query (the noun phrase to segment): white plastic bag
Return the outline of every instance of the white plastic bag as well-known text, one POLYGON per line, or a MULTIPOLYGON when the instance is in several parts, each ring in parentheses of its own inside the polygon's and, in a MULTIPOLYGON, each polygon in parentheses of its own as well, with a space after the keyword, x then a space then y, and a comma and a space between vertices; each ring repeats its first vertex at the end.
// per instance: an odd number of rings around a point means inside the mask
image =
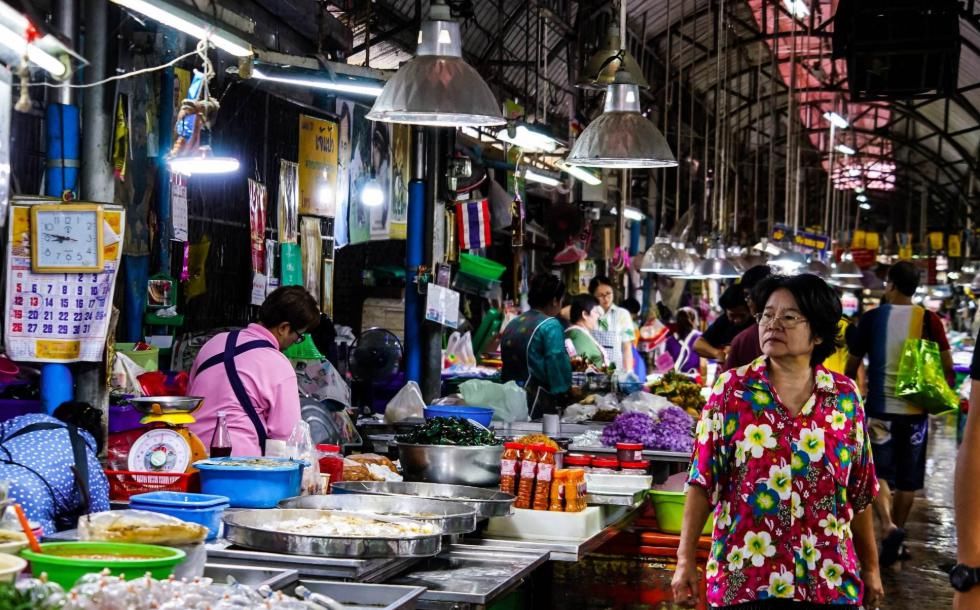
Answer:
POLYGON ((209 532, 208 528, 199 524, 186 522, 171 516, 150 511, 127 509, 126 510, 108 511, 84 515, 78 519, 78 540, 163 545, 190 545, 204 542, 209 532))
POLYGON ((647 414, 656 419, 660 411, 671 405, 670 401, 664 397, 646 392, 641 391, 632 393, 622 400, 620 405, 623 412, 638 412, 647 414))
POLYGON ((464 382, 459 387, 467 405, 484 406, 493 409, 494 413, 493 419, 502 422, 528 421, 527 396, 525 391, 512 381, 505 384, 501 384, 486 380, 475 379, 464 382))
POLYGON ((472 345, 472 338, 470 332, 468 331, 462 334, 455 332, 449 338, 445 352, 444 362, 447 364, 446 369, 459 370, 471 369, 477 367, 477 362, 472 345))
POLYGON ((285 457, 305 462, 306 466, 303 470, 303 475, 301 495, 317 495, 320 490, 320 484, 318 456, 313 445, 311 431, 308 423, 302 420, 296 423, 286 443, 285 457))
POLYGON ((137 378, 147 371, 140 366, 131 358, 127 355, 116 351, 113 363, 111 378, 111 384, 113 388, 127 394, 131 394, 137 396, 143 396, 142 387, 137 378))
POLYGON ((421 391, 417 383, 413 381, 409 381, 398 392, 387 405, 384 414, 385 422, 390 424, 402 421, 409 418, 422 418, 425 404, 421 391))
POLYGON ((599 409, 594 405, 586 405, 578 403, 568 406, 565 410, 561 420, 564 423, 578 423, 590 420, 599 409))

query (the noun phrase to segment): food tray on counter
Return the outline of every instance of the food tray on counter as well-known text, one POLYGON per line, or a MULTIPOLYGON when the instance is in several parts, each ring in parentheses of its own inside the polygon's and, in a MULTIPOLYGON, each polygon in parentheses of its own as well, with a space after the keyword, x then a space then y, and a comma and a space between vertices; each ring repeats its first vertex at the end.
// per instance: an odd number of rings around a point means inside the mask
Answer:
POLYGON ((297 597, 296 589, 301 586, 316 594, 325 595, 341 605, 346 610, 397 610, 415 608, 417 600, 426 592, 425 587, 397 585, 349 583, 309 579, 293 579, 273 588, 297 597))
POLYGON ((225 538, 237 545, 253 549, 286 554, 354 558, 373 558, 396 557, 405 558, 433 556, 441 550, 441 530, 431 534, 401 534, 397 536, 317 535, 287 532, 277 528, 278 524, 297 519, 318 519, 326 516, 339 517, 352 517, 411 527, 424 525, 412 520, 373 516, 348 512, 305 509, 270 509, 266 510, 245 510, 226 513, 223 517, 225 528, 225 538))
POLYGON ((279 503, 280 509, 310 509, 342 511, 389 517, 410 519, 415 521, 431 523, 439 527, 444 535, 450 535, 470 533, 477 529, 478 514, 475 508, 466 504, 402 496, 389 496, 354 494, 337 494, 333 495, 302 496, 286 499, 279 503))
POLYGON ((480 519, 511 514, 515 496, 494 489, 430 483, 410 482, 341 482, 332 485, 333 492, 340 494, 361 494, 387 496, 405 496, 447 502, 464 504, 476 510, 480 519))

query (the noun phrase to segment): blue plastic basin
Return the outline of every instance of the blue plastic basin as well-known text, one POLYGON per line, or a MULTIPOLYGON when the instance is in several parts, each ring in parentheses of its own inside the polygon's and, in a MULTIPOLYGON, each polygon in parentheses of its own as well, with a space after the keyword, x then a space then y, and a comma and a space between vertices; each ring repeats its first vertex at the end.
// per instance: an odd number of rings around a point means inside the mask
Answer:
POLYGON ((222 515, 226 508, 230 507, 230 499, 223 495, 216 495, 159 491, 135 495, 130 498, 130 509, 145 510, 168 515, 185 521, 202 525, 208 528, 209 532, 207 540, 213 540, 219 535, 222 515))
POLYGON ((453 417, 467 419, 472 419, 477 422, 486 427, 490 427, 494 412, 491 408, 472 406, 438 405, 424 407, 424 415, 425 419, 432 419, 436 417, 453 417))
POLYGON ((270 465, 258 466, 241 464, 246 460, 251 460, 255 458, 226 457, 228 458, 212 458, 194 463, 194 467, 200 471, 200 481, 202 493, 228 497, 232 508, 275 508, 280 500, 300 495, 304 462, 283 458, 262 458, 263 460, 279 462, 280 465, 270 465))

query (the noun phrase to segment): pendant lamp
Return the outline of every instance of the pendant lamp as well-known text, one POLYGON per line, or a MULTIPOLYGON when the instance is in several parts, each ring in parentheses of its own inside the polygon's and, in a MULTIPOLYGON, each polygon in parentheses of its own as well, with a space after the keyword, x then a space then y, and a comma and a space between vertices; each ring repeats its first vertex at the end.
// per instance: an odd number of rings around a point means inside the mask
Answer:
POLYGON ((429 17, 421 26, 416 56, 405 64, 388 80, 367 116, 370 120, 397 123, 436 126, 473 127, 502 125, 507 122, 502 115, 500 106, 489 87, 477 71, 464 60, 462 54, 462 40, 459 23, 452 19, 449 7, 441 0, 436 0, 431 4, 429 17))
POLYGON ((831 268, 831 275, 835 278, 863 278, 863 273, 853 260, 852 256, 850 252, 846 252, 842 255, 840 263, 834 263, 831 268))
POLYGON ((649 88, 648 84, 642 76, 642 70, 630 52, 623 48, 619 24, 613 23, 609 27, 601 48, 594 53, 581 74, 576 86, 582 88, 602 90, 614 82, 617 73, 622 66, 635 78, 637 85, 643 88, 649 88))
POLYGON ((639 86, 627 70, 622 68, 617 72, 613 83, 607 86, 603 113, 589 124, 576 141, 566 161, 570 165, 609 168, 651 168, 674 167, 678 164, 664 136, 655 125, 641 114, 639 86))
POLYGON ((802 254, 792 249, 788 249, 770 259, 769 265, 779 268, 783 272, 789 274, 793 274, 797 272, 802 268, 807 265, 806 257, 802 254))
POLYGON ((680 259, 677 252, 671 244, 669 238, 665 236, 658 236, 655 240, 653 245, 647 250, 642 259, 640 270, 642 272, 674 276, 682 274, 680 259))
POLYGON ((709 248, 704 260, 701 263, 696 273, 700 277, 704 279, 728 279, 739 278, 740 274, 726 257, 724 248, 720 247, 709 248))
POLYGON ((828 266, 818 259, 813 258, 806 266, 803 272, 814 275, 822 279, 826 280, 830 278, 830 270, 828 266))

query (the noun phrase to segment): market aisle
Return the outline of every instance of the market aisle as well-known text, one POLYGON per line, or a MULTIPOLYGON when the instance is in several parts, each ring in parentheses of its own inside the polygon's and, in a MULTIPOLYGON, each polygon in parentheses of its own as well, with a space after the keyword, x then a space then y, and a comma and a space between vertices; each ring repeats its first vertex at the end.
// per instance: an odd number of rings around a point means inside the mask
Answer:
POLYGON ((946 571, 955 561, 955 533, 953 499, 953 481, 956 453, 955 428, 944 420, 934 423, 930 430, 930 444, 927 468, 925 497, 917 499, 907 526, 909 537, 908 545, 913 559, 882 571, 887 600, 881 610, 920 610, 950 608, 952 604, 952 590, 949 585, 946 571))

